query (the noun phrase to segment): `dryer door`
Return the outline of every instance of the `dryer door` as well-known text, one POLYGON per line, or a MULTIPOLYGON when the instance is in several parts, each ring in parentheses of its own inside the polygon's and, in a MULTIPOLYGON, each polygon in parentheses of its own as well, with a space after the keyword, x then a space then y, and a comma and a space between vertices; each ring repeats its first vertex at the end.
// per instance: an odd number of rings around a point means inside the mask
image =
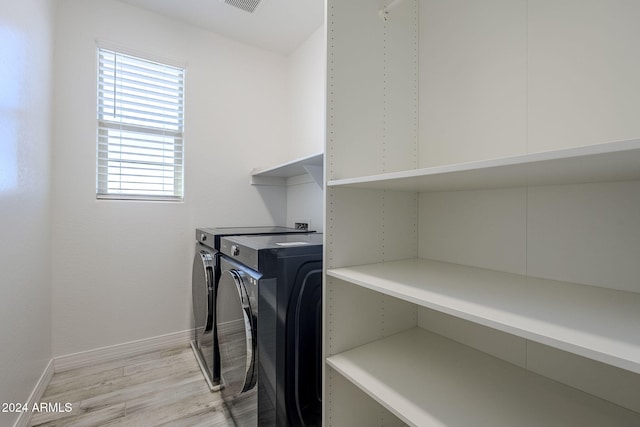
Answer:
POLYGON ((256 342, 256 318, 252 310, 243 274, 237 270, 231 269, 223 271, 220 280, 216 305, 216 322, 220 353, 220 361, 222 392, 224 399, 232 398, 243 392, 250 390, 255 385, 257 377, 255 370, 256 342))

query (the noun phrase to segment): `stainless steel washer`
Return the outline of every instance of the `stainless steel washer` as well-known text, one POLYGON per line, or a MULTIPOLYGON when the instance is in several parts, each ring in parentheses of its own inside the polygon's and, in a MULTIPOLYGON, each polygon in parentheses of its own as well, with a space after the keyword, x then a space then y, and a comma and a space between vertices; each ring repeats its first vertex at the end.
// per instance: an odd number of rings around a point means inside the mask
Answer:
POLYGON ((219 262, 220 254, 220 238, 227 236, 296 234, 305 234, 309 231, 277 226, 259 226, 257 227, 233 227, 201 228, 196 230, 196 246, 192 270, 192 289, 194 329, 194 334, 191 346, 206 380, 211 390, 216 390, 220 388, 220 379, 219 356, 215 319, 215 297, 221 274, 219 262))
POLYGON ((322 318, 322 234, 303 235, 255 236, 234 236, 221 239, 221 275, 216 303, 217 309, 216 319, 220 356, 222 396, 237 426, 242 427, 302 427, 321 426, 322 318))
POLYGON ((249 427, 257 425, 256 395, 257 369, 257 328, 258 314, 257 287, 260 276, 257 272, 250 270, 226 257, 221 257, 221 275, 217 299, 217 328, 220 350, 221 384, 221 393, 228 407, 237 426, 249 427))

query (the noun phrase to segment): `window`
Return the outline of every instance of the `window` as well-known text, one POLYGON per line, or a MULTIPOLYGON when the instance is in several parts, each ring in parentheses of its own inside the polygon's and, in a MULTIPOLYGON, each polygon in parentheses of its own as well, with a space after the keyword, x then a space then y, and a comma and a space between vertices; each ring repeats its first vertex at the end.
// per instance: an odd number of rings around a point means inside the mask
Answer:
POLYGON ((110 50, 99 48, 97 108, 98 131, 97 140, 97 198, 171 200, 181 200, 183 195, 183 151, 184 69, 127 55, 110 50))

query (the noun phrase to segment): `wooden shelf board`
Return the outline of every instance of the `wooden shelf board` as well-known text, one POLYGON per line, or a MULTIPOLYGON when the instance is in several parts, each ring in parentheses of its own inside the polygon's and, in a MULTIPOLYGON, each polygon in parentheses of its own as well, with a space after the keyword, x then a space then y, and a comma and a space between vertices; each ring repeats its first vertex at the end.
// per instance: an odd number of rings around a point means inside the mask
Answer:
POLYGON ((626 426, 640 425, 640 414, 626 409, 536 374, 471 348, 418 328, 411 330, 326 358, 329 365, 410 426, 439 427, 484 427, 591 426, 614 425, 626 426))
POLYGON ((442 262, 420 259, 406 260, 327 270, 327 275, 432 309, 624 369, 640 373, 640 294, 585 285, 549 280, 442 262))
POLYGON ((328 186, 340 186, 375 189, 424 192, 466 190, 543 185, 574 184, 579 183, 636 180, 640 179, 640 139, 634 139, 609 143, 495 159, 419 169, 353 178, 333 180, 328 182, 328 186))

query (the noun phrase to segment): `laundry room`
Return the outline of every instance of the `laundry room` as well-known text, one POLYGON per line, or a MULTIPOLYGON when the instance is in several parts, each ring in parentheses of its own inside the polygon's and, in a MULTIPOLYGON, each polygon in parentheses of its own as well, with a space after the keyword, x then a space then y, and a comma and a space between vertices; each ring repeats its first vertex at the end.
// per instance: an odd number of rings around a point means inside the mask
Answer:
MULTIPOLYGON (((323 188, 303 170, 290 178, 252 176, 253 170, 267 170, 311 157, 321 170, 324 141, 324 2, 308 0, 284 7, 291 2, 270 0, 251 13, 217 0, 208 7, 199 2, 30 0, 0 7, 1 105, 2 152, 0 193, 2 198, 2 363, 0 401, 25 403, 45 372, 53 372, 55 362, 75 364, 117 355, 184 341, 188 349, 193 327, 191 279, 197 227, 294 225, 299 221, 319 233, 323 227, 323 188), (184 68, 183 189, 177 200, 130 200, 96 196, 97 78, 100 48, 184 68), (204 13, 216 14, 221 31, 211 31, 204 13)), ((4 411, 0 415, 1 425, 12 425, 21 413, 4 411)))
POLYGON ((640 48, 640 1, 630 0, 25 0, 0 4, 0 426, 328 426, 335 427, 404 426, 640 426, 640 48))

